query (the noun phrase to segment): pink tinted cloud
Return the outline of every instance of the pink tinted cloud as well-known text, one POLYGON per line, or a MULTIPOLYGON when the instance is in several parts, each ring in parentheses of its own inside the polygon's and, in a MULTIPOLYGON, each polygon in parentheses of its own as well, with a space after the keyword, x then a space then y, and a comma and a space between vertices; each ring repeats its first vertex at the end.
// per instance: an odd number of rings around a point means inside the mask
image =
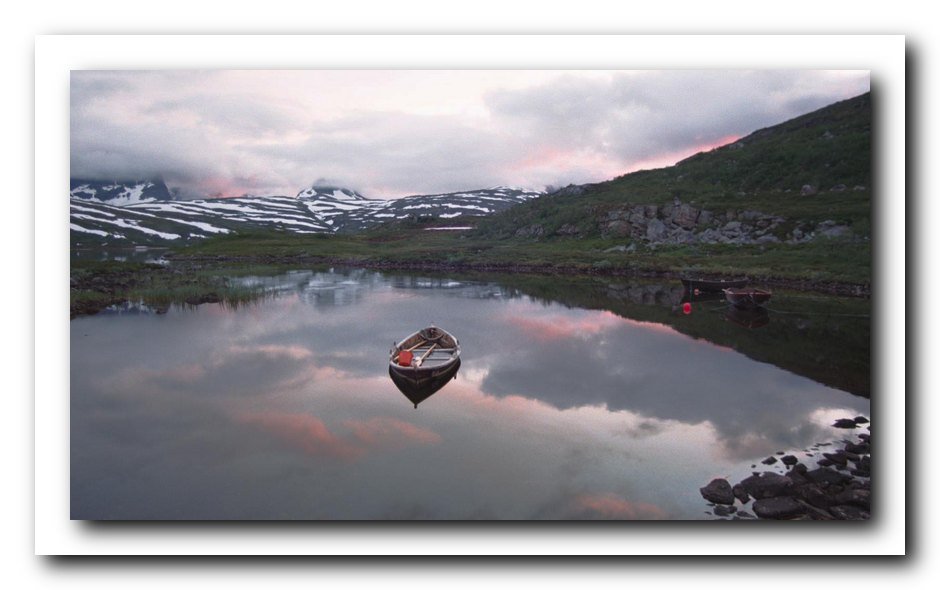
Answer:
POLYGON ((698 144, 683 150, 659 154, 655 156, 632 162, 616 174, 621 175, 642 170, 648 170, 672 166, 678 162, 701 152, 707 152, 719 147, 729 144, 740 139, 741 135, 727 135, 716 140, 698 144))
POLYGON ((572 510, 578 515, 589 517, 595 517, 607 519, 642 520, 655 520, 668 518, 667 512, 655 505, 641 502, 633 502, 615 494, 608 493, 606 494, 583 494, 576 496, 571 505, 572 510))

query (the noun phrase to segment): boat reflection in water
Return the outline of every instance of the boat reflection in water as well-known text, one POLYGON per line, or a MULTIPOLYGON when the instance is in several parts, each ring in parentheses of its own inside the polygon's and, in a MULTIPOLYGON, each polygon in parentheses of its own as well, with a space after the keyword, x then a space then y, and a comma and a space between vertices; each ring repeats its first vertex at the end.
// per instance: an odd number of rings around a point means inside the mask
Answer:
POLYGON ((392 380, 401 392, 413 403, 415 408, 422 402, 441 389, 451 380, 456 378, 460 365, 460 360, 458 360, 444 371, 436 374, 423 377, 410 377, 390 368, 389 373, 392 380))
POLYGON ((732 305, 728 307, 724 317, 728 321, 735 323, 749 329, 754 329, 764 327, 770 322, 770 318, 768 310, 763 307, 757 307, 749 309, 738 308, 732 305))
POLYGON ((725 295, 721 292, 704 292, 683 290, 681 303, 710 302, 721 302, 725 301, 725 295))
POLYGON ((764 306, 771 298, 771 292, 763 289, 752 288, 748 289, 736 289, 730 288, 723 291, 727 300, 732 306, 744 309, 753 309, 764 306))
POLYGON ((432 325, 411 335, 395 345, 390 352, 389 361, 389 375, 399 389, 417 408, 418 404, 438 391, 451 380, 455 378, 460 366, 460 345, 456 338, 441 328, 432 325))

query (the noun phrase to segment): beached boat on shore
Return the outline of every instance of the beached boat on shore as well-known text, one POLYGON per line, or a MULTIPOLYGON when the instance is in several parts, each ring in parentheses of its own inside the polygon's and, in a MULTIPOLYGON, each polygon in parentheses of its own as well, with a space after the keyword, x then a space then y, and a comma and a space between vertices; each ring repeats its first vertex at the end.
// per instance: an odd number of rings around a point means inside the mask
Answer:
POLYGON ((731 288, 742 288, 747 284, 748 278, 726 279, 717 279, 713 280, 707 279, 696 279, 688 277, 679 278, 686 290, 693 293, 696 291, 704 293, 721 293, 724 289, 731 288))

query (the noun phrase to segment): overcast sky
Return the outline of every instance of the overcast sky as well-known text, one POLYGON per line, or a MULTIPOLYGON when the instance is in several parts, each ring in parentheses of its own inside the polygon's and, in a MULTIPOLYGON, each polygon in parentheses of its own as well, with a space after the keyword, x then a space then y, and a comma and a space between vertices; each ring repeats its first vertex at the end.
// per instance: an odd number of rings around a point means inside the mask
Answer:
POLYGON ((352 188, 372 197, 392 197, 511 185, 532 188, 598 181, 639 169, 667 166, 694 153, 727 143, 751 132, 869 90, 868 71, 708 71, 486 71, 399 70, 221 71, 73 71, 71 78, 71 176, 84 178, 118 180, 160 177, 187 197, 294 194, 320 180, 352 188))

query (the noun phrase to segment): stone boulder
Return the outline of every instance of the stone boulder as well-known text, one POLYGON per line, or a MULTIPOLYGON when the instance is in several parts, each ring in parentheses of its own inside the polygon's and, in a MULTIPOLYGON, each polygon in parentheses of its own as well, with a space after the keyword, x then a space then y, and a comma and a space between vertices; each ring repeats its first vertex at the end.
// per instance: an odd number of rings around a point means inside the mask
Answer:
POLYGON ((700 209, 688 204, 682 204, 675 208, 674 210, 672 219, 675 224, 686 229, 691 229, 696 226, 700 213, 700 209))
POLYGON ((735 484, 732 488, 732 492, 737 499, 743 504, 745 504, 750 501, 750 497, 744 487, 740 484, 735 484))
POLYGON ((743 488, 747 491, 749 495, 755 499, 762 499, 787 495, 793 490, 794 484, 793 480, 785 476, 770 472, 765 472, 760 474, 751 476, 745 479, 740 482, 743 488))
POLYGON ((647 226, 646 235, 647 239, 652 242, 658 242, 665 236, 666 230, 665 224, 660 219, 651 219, 647 226))
POLYGON ((541 225, 537 224, 532 224, 534 225, 525 226, 517 230, 514 235, 517 237, 528 238, 536 238, 541 237, 544 233, 544 229, 541 225))
POLYGON ((812 185, 807 184, 802 186, 800 192, 801 196, 815 196, 818 192, 818 188, 812 185))
POLYGON ((730 483, 725 479, 718 478, 712 480, 709 484, 704 487, 700 488, 700 494, 708 501, 717 504, 733 505, 735 498, 730 483))
POLYGON ((852 479, 850 476, 841 473, 833 469, 824 466, 809 471, 804 475, 812 481, 824 487, 835 485, 843 485, 852 479))
POLYGON ((726 239, 718 230, 710 228, 700 232, 697 236, 697 240, 701 243, 712 244, 721 242, 726 239))
POLYGON ((869 490, 859 489, 851 489, 841 492, 835 496, 835 501, 839 504, 855 506, 866 510, 870 510, 871 504, 871 493, 869 490))
POLYGON ((783 496, 779 497, 772 497, 756 500, 752 507, 758 517, 766 519, 788 519, 806 514, 807 510, 804 505, 795 499, 789 496, 783 496))
POLYGON ((615 221, 610 221, 603 226, 602 233, 608 236, 615 237, 623 237, 631 235, 633 227, 628 221, 620 220, 613 220, 615 221))
POLYGON ((868 520, 870 517, 870 513, 857 507, 849 505, 838 505, 830 508, 829 511, 834 517, 840 520, 868 520))

